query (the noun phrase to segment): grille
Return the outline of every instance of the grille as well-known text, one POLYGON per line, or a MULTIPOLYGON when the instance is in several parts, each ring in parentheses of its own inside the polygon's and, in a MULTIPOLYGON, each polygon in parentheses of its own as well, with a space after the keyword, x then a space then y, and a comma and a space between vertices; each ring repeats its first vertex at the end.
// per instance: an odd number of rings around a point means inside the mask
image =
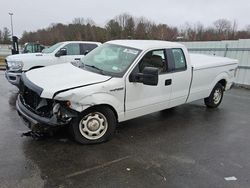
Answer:
POLYGON ((34 113, 40 116, 45 117, 50 117, 54 114, 52 112, 53 104, 53 100, 49 99, 45 99, 40 97, 37 93, 25 86, 23 82, 21 80, 19 85, 21 100, 23 104, 24 105, 30 110, 34 113))

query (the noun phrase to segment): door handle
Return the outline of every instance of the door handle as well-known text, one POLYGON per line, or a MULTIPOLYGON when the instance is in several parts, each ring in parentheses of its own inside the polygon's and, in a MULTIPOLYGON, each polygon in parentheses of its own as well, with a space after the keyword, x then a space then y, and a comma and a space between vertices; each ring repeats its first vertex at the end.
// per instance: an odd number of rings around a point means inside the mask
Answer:
POLYGON ((75 60, 80 60, 82 58, 75 58, 75 60))
POLYGON ((169 79, 165 80, 165 86, 171 85, 172 83, 172 79, 169 79))

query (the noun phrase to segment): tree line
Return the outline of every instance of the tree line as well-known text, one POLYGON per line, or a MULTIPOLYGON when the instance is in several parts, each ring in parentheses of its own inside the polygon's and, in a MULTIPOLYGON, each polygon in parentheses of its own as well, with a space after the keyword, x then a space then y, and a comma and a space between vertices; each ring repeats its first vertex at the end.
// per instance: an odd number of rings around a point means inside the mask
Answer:
POLYGON ((172 26, 160 23, 158 24, 143 17, 137 18, 125 13, 119 15, 108 21, 104 27, 97 26, 92 19, 76 18, 69 24, 65 24, 59 23, 50 25, 48 28, 38 30, 34 32, 24 32, 20 40, 21 43, 30 42, 39 42, 46 45, 51 45, 60 41, 73 40, 98 41, 103 42, 115 39, 148 39, 163 40, 174 41, 178 40, 187 41, 204 41, 227 40, 232 40, 250 38, 250 25, 246 26, 245 29, 238 30, 237 23, 236 21, 232 21, 225 19, 218 19, 210 26, 205 27, 202 23, 194 23, 196 24, 186 23, 180 27, 172 26))

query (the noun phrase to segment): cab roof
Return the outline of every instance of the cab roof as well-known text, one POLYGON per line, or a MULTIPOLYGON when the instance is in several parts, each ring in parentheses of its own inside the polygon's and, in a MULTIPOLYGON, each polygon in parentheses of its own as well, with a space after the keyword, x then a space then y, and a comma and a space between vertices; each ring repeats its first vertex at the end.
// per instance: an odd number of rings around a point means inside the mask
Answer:
POLYGON ((114 44, 118 45, 125 46, 142 50, 145 50, 155 48, 174 48, 183 47, 185 46, 179 43, 171 42, 167 41, 155 40, 112 40, 114 41, 109 41, 106 43, 110 44, 114 44))
POLYGON ((83 43, 96 44, 101 45, 101 43, 100 42, 88 41, 62 41, 61 43, 67 44, 70 43, 83 43))

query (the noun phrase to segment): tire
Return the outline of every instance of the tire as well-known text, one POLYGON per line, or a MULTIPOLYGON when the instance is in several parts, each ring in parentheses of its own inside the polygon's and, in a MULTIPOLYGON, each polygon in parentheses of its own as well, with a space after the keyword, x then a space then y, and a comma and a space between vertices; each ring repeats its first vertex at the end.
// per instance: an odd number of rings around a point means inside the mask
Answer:
POLYGON ((89 109, 85 111, 77 118, 72 119, 72 121, 70 127, 70 131, 75 141, 82 144, 92 144, 101 143, 110 140, 114 133, 116 128, 117 120, 114 113, 110 108, 104 106, 100 106, 98 107, 94 107, 89 109))
POLYGON ((224 90, 223 86, 219 83, 217 83, 210 94, 209 97, 205 98, 204 101, 205 105, 209 108, 217 108, 220 104, 221 103, 223 98, 224 90))

